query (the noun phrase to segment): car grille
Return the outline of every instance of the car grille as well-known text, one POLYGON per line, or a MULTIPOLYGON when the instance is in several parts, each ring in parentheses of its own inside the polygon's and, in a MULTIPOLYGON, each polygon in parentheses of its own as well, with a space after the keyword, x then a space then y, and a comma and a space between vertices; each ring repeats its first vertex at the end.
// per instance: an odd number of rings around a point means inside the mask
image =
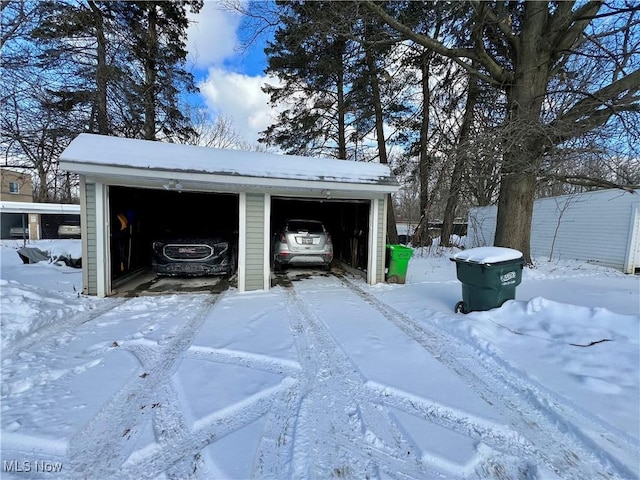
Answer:
POLYGON ((163 254, 166 258, 173 260, 203 260, 215 255, 216 253, 213 247, 203 244, 169 244, 164 247, 163 254))

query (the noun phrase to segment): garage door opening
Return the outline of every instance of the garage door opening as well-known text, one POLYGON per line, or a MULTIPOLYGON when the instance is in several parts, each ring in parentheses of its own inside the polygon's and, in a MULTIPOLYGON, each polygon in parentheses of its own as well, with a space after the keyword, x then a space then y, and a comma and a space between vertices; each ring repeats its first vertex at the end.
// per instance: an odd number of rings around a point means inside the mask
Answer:
POLYGON ((361 270, 367 270, 368 251, 369 221, 370 204, 369 200, 342 200, 308 199, 281 197, 273 197, 271 205, 271 219, 270 223, 273 243, 273 234, 283 227, 287 219, 304 219, 321 221, 332 237, 334 252, 334 259, 361 270))
POLYGON ((133 275, 139 275, 151 271, 153 241, 168 238, 188 238, 201 239, 215 237, 225 237, 237 246, 239 201, 237 195, 228 194, 140 189, 112 186, 109 190, 110 240, 111 274, 112 286, 120 285, 133 275))

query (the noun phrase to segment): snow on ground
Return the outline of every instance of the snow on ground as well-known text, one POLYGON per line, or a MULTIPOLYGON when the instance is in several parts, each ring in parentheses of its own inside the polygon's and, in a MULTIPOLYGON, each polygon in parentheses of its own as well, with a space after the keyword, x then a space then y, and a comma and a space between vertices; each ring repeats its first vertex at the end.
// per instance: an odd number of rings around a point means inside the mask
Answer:
MULTIPOLYGON (((449 252, 438 249, 417 251, 411 261, 406 285, 368 285, 354 278, 291 271, 292 287, 240 294, 234 288, 219 296, 196 294, 101 299, 81 297, 81 271, 45 262, 24 266, 16 254, 16 241, 0 245, 0 293, 2 351, 1 458, 2 478, 466 478, 639 478, 640 278, 579 262, 539 262, 535 269, 525 269, 516 297, 499 309, 465 315, 452 313, 462 293, 449 252)), ((69 252, 75 245, 51 242, 44 250, 69 252)))

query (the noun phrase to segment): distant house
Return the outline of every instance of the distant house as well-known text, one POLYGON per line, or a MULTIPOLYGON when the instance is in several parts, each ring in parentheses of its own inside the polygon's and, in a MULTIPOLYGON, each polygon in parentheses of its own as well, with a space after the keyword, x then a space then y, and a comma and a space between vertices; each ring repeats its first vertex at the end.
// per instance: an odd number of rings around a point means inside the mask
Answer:
POLYGON ((66 204, 23 202, 0 201, 0 239, 21 239, 28 240, 51 239, 59 238, 58 229, 61 224, 70 221, 80 223, 80 204, 66 204))
MULTIPOLYGON (((540 199, 535 201, 532 220, 531 251, 533 257, 539 259, 577 259, 618 269, 626 273, 640 273, 640 188, 631 193, 616 189, 611 189, 540 199)), ((493 244, 496 226, 497 206, 471 208, 468 219, 467 248, 493 244)))
POLYGON ((0 169, 0 201, 23 202, 33 202, 33 184, 30 175, 6 169, 0 169))

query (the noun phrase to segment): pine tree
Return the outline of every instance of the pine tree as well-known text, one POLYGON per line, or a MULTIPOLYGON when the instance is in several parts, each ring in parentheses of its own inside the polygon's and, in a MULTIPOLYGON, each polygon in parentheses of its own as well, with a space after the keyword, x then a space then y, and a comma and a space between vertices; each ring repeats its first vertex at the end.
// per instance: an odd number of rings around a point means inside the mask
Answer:
POLYGON ((287 153, 313 156, 324 155, 342 159, 347 159, 347 138, 350 80, 349 76, 348 39, 331 23, 318 21, 328 9, 336 7, 330 2, 278 2, 280 9, 280 26, 265 50, 268 57, 267 73, 276 76, 281 82, 280 86, 268 85, 263 89, 270 97, 270 102, 274 107, 284 108, 278 116, 277 121, 263 132, 260 142, 279 146, 287 153))
POLYGON ((184 92, 193 93, 197 91, 192 74, 184 69, 187 55, 185 39, 188 26, 187 7, 194 13, 199 12, 204 2, 200 0, 188 1, 154 1, 116 2, 113 7, 122 32, 126 32, 125 45, 127 63, 123 80, 123 84, 130 86, 131 96, 127 103, 132 112, 138 112, 141 108, 142 116, 132 114, 129 118, 134 136, 152 140, 162 138, 167 140, 180 139, 184 140, 194 133, 190 126, 188 117, 179 109, 179 95, 184 92))

